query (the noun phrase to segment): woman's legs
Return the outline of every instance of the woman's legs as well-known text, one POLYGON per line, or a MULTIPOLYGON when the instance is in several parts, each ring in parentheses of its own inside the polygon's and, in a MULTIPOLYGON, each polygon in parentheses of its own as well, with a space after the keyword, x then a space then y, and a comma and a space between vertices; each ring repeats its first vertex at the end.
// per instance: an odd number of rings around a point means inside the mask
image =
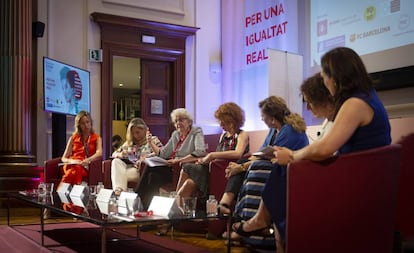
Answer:
MULTIPOLYGON (((243 223, 243 231, 245 232, 249 232, 262 229, 267 227, 270 225, 271 219, 269 212, 264 204, 263 200, 261 200, 259 206, 259 207, 255 215, 251 217, 251 218, 243 223)), ((234 230, 238 229, 240 225, 240 223, 235 223, 233 226, 234 230)))
POLYGON ((241 172, 230 177, 228 181, 227 182, 226 187, 222 196, 219 202, 219 209, 222 214, 230 214, 231 212, 231 206, 236 197, 239 193, 244 181, 246 174, 246 172, 241 172))
POLYGON ((140 183, 138 187, 138 191, 136 191, 140 196, 145 208, 148 208, 152 200, 153 196, 159 195, 159 189, 164 185, 172 181, 172 172, 170 167, 164 166, 160 166, 158 167, 147 167, 144 172, 140 183))
POLYGON ((178 192, 184 183, 189 177, 189 176, 185 171, 181 170, 180 173, 179 179, 177 183, 176 190, 176 192, 178 192))
POLYGON ((66 165, 64 168, 64 174, 62 177, 61 182, 72 184, 80 185, 82 182, 84 176, 87 176, 87 173, 83 167, 84 166, 78 165, 66 165))
POLYGON ((281 237, 276 225, 274 223, 273 225, 274 233, 276 244, 276 253, 284 253, 284 243, 281 237))
POLYGON ((127 188, 127 167, 126 163, 119 159, 116 158, 112 160, 111 165, 111 175, 112 187, 114 191, 120 190, 121 191, 125 191, 127 188))
POLYGON ((178 189, 177 194, 181 197, 190 197, 195 190, 197 189, 196 186, 195 182, 191 179, 190 178, 186 179, 182 186, 178 189))
POLYGON ((221 199, 219 203, 220 212, 223 214, 229 214, 231 213, 231 209, 230 206, 232 202, 233 202, 235 198, 235 194, 232 192, 224 192, 221 199))

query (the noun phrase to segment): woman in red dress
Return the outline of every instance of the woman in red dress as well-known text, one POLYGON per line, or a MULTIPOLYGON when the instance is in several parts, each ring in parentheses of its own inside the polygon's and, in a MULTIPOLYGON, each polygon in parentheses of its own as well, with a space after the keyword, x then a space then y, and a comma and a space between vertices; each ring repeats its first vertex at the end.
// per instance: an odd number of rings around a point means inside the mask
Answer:
POLYGON ((74 125, 75 131, 69 139, 65 150, 61 159, 64 164, 64 173, 61 182, 72 184, 81 184, 83 178, 88 176, 88 167, 91 161, 102 156, 102 140, 100 136, 94 132, 92 125, 92 120, 90 114, 85 111, 80 111, 76 116, 74 125))

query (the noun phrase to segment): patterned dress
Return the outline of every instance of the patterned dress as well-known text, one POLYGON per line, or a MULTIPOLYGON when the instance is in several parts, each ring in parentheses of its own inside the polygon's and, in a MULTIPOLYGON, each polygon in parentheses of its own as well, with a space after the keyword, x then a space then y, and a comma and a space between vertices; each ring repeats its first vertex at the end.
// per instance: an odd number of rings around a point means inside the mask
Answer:
MULTIPOLYGON (((247 220, 256 214, 261 200, 262 192, 270 174, 274 170, 285 170, 287 166, 280 166, 276 164, 272 164, 269 160, 259 160, 253 162, 248 169, 241 189, 239 193, 234 214, 238 220, 247 220)), ((273 145, 286 147, 293 150, 299 149, 309 144, 308 138, 305 132, 301 133, 297 132, 290 124, 284 124, 277 135, 273 145)), ((259 245, 264 248, 275 248, 275 238, 272 236, 268 237, 252 236, 248 238, 242 238, 247 243, 253 245, 259 245)))
MULTIPOLYGON (((183 165, 183 171, 187 173, 192 180, 194 181, 197 186, 198 194, 201 199, 206 199, 208 194, 209 170, 209 164, 195 164, 189 163, 183 165)), ((239 130, 239 132, 230 136, 226 136, 224 132, 220 138, 215 152, 219 152, 231 150, 235 150, 238 142, 238 138, 242 130, 239 130)), ((243 154, 249 153, 249 145, 248 144, 243 154)))

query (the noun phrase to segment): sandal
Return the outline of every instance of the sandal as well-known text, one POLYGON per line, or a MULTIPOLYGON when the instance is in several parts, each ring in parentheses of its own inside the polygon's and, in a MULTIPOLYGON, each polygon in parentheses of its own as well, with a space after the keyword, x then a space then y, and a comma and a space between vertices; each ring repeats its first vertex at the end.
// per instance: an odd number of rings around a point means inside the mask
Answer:
POLYGON ((271 232, 270 232, 268 227, 265 227, 251 231, 247 231, 243 230, 243 222, 240 222, 240 224, 236 229, 235 225, 239 223, 235 223, 232 225, 232 229, 233 231, 241 236, 246 237, 254 236, 254 235, 258 236, 262 236, 266 237, 271 235, 271 232))
POLYGON ((232 211, 231 212, 231 208, 230 205, 229 205, 225 203, 220 203, 217 207, 217 213, 220 215, 227 216, 225 215, 230 215, 232 211))
POLYGON ((117 196, 120 196, 122 191, 123 191, 123 189, 119 187, 118 187, 114 190, 114 194, 117 196))

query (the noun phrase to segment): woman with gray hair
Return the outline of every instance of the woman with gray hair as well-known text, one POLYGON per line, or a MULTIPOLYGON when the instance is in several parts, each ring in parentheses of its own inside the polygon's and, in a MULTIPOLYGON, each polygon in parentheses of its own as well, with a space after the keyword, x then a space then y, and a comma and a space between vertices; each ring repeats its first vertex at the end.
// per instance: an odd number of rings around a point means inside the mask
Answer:
MULTIPOLYGON (((155 152, 147 139, 147 135, 148 127, 142 118, 133 118, 128 124, 125 143, 112 153, 112 157, 114 157, 111 163, 111 178, 113 190, 114 190, 116 195, 120 195, 121 192, 126 190, 128 182, 138 182, 140 175, 139 169, 140 169, 142 160, 149 154, 155 152)), ((157 136, 151 136, 151 144, 158 148, 163 146, 157 136)))
POLYGON ((183 108, 177 108, 171 112, 170 116, 176 130, 172 134, 165 146, 161 147, 157 146, 152 140, 152 135, 148 130, 147 138, 150 145, 156 155, 167 160, 168 166, 147 167, 136 190, 142 200, 145 209, 147 209, 154 195, 159 195, 159 191, 162 186, 172 182, 172 171, 171 166, 175 164, 182 163, 188 161, 193 161, 195 157, 201 157, 206 155, 205 145, 203 132, 201 128, 193 126, 193 118, 187 110, 183 108))

